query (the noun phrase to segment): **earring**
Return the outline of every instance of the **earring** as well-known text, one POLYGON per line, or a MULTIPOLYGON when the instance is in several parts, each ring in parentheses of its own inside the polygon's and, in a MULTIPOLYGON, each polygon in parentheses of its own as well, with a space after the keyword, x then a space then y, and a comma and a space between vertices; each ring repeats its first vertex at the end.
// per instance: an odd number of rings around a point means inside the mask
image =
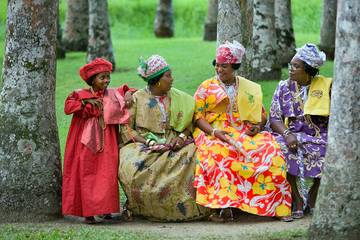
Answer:
POLYGON ((159 88, 161 84, 160 82, 160 80, 157 85, 159 88))

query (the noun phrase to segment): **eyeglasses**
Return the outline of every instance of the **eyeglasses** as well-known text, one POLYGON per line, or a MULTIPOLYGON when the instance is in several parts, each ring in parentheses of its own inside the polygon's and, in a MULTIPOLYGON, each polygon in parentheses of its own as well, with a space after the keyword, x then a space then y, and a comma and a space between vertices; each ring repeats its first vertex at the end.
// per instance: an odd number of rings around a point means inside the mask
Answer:
POLYGON ((304 69, 302 67, 296 64, 294 65, 290 63, 288 63, 288 70, 297 70, 304 69))

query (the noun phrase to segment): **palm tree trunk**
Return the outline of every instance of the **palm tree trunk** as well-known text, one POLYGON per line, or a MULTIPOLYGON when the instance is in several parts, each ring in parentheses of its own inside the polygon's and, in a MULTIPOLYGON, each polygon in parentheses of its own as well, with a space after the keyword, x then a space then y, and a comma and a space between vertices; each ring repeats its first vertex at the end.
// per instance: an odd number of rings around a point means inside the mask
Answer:
POLYGON ((295 50, 296 47, 292 22, 291 4, 291 0, 275 0, 275 26, 277 39, 278 49, 281 50, 277 52, 277 60, 280 65, 285 66, 290 62, 296 51, 295 50))
POLYGON ((66 16, 64 36, 63 41, 64 41, 64 45, 67 51, 87 51, 88 38, 89 18, 88 4, 88 0, 67 0, 67 11, 66 16))
POLYGON ((89 33, 88 50, 88 54, 87 61, 89 62, 93 60, 98 57, 105 58, 113 64, 113 72, 115 69, 115 59, 113 50, 110 30, 108 16, 108 5, 107 0, 97 1, 99 0, 89 0, 89 33))
POLYGON ((281 67, 278 62, 277 55, 278 47, 276 43, 275 19, 274 4, 274 0, 269 0, 265 1, 261 0, 254 0, 254 4, 253 27, 253 45, 252 68, 253 69, 252 80, 275 80, 280 79, 281 73, 281 67))
POLYGON ((204 27, 204 35, 203 39, 206 41, 216 41, 217 27, 218 6, 218 0, 208 0, 208 11, 207 20, 204 27))
POLYGON ((359 239, 360 233, 360 212, 358 211, 360 199, 360 150, 359 146, 360 140, 360 106, 359 102, 360 90, 360 61, 359 57, 360 47, 360 27, 359 23, 360 9, 360 1, 356 0, 348 0, 346 1, 339 1, 337 15, 336 38, 335 69, 335 77, 332 88, 331 113, 329 125, 328 144, 323 175, 316 207, 310 229, 310 239, 328 240, 337 239, 359 239))
POLYGON ((0 222, 39 221, 46 221, 60 216, 61 190, 61 178, 60 151, 55 112, 56 44, 58 1, 54 0, 33 1, 21 0, 9 0, 7 5, 6 44, 2 78, 3 86, 0 96, 0 222))
POLYGON ((156 37, 161 38, 170 38, 174 36, 173 15, 172 4, 172 0, 159 0, 155 19, 154 26, 154 32, 156 37))
POLYGON ((321 28, 320 43, 319 48, 326 53, 328 59, 334 59, 335 45, 336 20, 337 4, 337 0, 324 0, 323 7, 323 11, 321 28))

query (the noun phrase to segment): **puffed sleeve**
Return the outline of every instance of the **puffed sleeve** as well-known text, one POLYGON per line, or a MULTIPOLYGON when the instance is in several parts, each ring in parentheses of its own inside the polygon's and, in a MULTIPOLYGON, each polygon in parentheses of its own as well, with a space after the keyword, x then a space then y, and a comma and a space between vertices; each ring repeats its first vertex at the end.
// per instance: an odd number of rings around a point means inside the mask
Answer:
POLYGON ((83 118, 96 117, 100 116, 101 115, 101 111, 95 106, 89 103, 83 104, 83 98, 82 100, 77 92, 74 92, 69 95, 65 101, 64 110, 65 114, 69 115, 71 114, 75 114, 83 118))
POLYGON ((131 88, 127 86, 129 85, 125 84, 123 85, 122 86, 117 88, 117 91, 124 97, 126 93, 126 92, 130 91, 132 93, 136 92, 138 90, 135 88, 131 88))
POLYGON ((283 121, 283 114, 281 108, 281 89, 280 84, 275 91, 273 96, 270 108, 269 116, 269 120, 270 122, 277 121, 283 121))

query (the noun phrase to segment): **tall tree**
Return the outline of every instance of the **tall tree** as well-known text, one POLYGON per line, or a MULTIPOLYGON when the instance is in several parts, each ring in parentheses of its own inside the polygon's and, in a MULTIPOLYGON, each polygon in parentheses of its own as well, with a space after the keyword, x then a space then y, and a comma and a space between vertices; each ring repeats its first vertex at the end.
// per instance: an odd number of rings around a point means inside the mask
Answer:
POLYGON ((278 63, 282 65, 282 66, 286 66, 291 60, 295 53, 295 48, 296 48, 293 28, 292 21, 291 4, 291 0, 275 0, 275 25, 277 40, 278 48, 281 50, 277 52, 278 63))
POLYGON ((154 32, 156 37, 163 38, 169 38, 174 36, 173 12, 172 7, 172 0, 159 0, 155 19, 154 24, 154 32))
POLYGON ((218 5, 218 18, 217 41, 217 46, 223 43, 227 40, 230 41, 235 40, 241 43, 242 41, 241 20, 240 9, 240 5, 238 0, 219 0, 218 5))
POLYGON ((251 65, 252 47, 252 18, 253 14, 252 7, 252 0, 219 0, 218 5, 218 15, 217 38, 217 46, 223 43, 227 40, 230 41, 235 40, 241 43, 246 48, 246 52, 243 58, 240 70, 239 70, 241 75, 247 78, 252 79, 252 69, 251 65))
POLYGON ((208 12, 207 19, 205 23, 204 30, 204 35, 203 39, 206 41, 216 41, 217 30, 217 26, 218 6, 218 0, 208 0, 208 12))
POLYGON ((25 0, 8 0, 7 9, 6 41, 2 80, 3 86, 0 96, 0 222, 47 220, 60 215, 61 189, 61 173, 59 144, 55 112, 55 85, 56 63, 56 44, 58 1, 48 0, 29 1, 25 0))
POLYGON ((67 0, 67 11, 65 24, 64 39, 64 44, 67 51, 87 51, 88 37, 89 16, 88 5, 88 0, 67 0))
POLYGON ((261 80, 280 79, 281 73, 281 67, 277 60, 277 55, 278 47, 276 43, 275 19, 274 6, 274 0, 269 0, 265 1, 261 0, 254 0, 253 11, 253 39, 252 74, 252 80, 261 80))
POLYGON ((335 74, 332 88, 331 111, 328 136, 328 144, 324 170, 318 198, 312 222, 310 228, 310 239, 324 239, 328 240, 337 239, 359 239, 360 233, 360 212, 358 211, 360 199, 360 150, 359 146, 360 138, 360 106, 359 102, 360 90, 360 60, 359 56, 360 48, 360 27, 359 23, 360 9, 360 1, 356 0, 349 0, 345 1, 339 1, 337 13, 335 65, 335 74))
POLYGON ((105 58, 113 64, 113 70, 115 70, 115 61, 111 37, 109 22, 108 11, 108 5, 107 0, 102 1, 94 0, 89 0, 89 31, 88 50, 88 54, 87 61, 89 62, 93 60, 98 57, 105 58))
POLYGON ((319 48, 326 53, 328 59, 334 59, 335 45, 336 20, 337 6, 337 0, 324 0, 323 3, 323 11, 321 28, 320 43, 319 48))
POLYGON ((62 59, 66 57, 66 52, 63 40, 62 39, 62 29, 61 27, 59 14, 58 12, 57 21, 57 48, 56 55, 58 59, 62 59))

